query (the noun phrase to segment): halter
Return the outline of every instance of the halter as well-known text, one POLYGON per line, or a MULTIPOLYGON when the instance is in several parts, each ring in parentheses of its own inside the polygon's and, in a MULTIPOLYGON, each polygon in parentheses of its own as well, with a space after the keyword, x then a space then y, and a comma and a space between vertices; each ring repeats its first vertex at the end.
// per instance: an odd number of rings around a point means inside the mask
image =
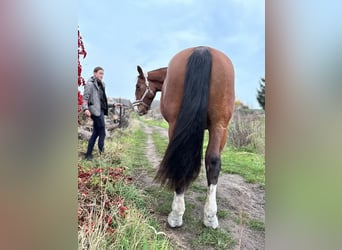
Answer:
POLYGON ((146 73, 144 74, 145 78, 145 81, 146 89, 144 93, 140 99, 133 102, 133 107, 136 106, 140 105, 140 104, 144 105, 148 109, 150 109, 150 105, 146 104, 144 101, 145 98, 148 93, 152 94, 154 98, 155 94, 150 88, 148 78, 148 73, 146 73))

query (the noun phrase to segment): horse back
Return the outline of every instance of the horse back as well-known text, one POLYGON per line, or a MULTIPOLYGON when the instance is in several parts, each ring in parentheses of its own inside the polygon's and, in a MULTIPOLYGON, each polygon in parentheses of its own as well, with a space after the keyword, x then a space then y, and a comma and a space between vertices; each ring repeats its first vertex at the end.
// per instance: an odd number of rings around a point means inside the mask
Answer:
MULTIPOLYGON (((213 125, 227 127, 229 121, 231 117, 234 107, 235 96, 234 89, 234 69, 231 60, 222 52, 213 48, 208 48, 212 56, 212 66, 209 98, 208 107, 208 126, 213 125)), ((185 79, 187 62, 195 47, 186 49, 176 54, 170 61, 168 68, 166 77, 163 86, 161 98, 161 110, 162 114, 167 121, 172 124, 176 121, 179 111, 183 96, 183 92, 185 79)))

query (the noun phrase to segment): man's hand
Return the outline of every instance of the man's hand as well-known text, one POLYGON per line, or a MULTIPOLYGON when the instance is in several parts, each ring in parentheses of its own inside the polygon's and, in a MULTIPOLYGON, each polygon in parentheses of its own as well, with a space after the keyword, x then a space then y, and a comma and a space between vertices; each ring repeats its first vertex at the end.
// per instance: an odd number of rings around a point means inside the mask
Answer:
POLYGON ((84 112, 86 116, 86 117, 90 117, 91 115, 90 111, 89 110, 85 110, 84 112))

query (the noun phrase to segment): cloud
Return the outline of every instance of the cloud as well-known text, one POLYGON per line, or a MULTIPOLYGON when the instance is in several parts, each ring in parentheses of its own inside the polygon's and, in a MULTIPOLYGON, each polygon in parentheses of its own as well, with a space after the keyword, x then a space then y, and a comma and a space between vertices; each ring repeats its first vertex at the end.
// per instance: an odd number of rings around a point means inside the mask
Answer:
POLYGON ((94 66, 102 64, 105 68, 105 77, 110 95, 123 97, 134 98, 134 83, 136 76, 136 64, 141 65, 146 71, 165 66, 176 53, 185 48, 200 45, 208 45, 223 51, 232 59, 236 73, 236 94, 246 103, 250 103, 255 107, 259 107, 255 98, 255 90, 258 86, 259 77, 264 75, 265 46, 264 41, 264 1, 245 0, 241 1, 233 0, 196 1, 192 0, 148 0, 142 1, 103 2, 100 10, 97 2, 91 1, 79 1, 79 18, 80 30, 84 38, 85 45, 89 55, 82 63, 84 69, 85 79, 89 76, 94 66))

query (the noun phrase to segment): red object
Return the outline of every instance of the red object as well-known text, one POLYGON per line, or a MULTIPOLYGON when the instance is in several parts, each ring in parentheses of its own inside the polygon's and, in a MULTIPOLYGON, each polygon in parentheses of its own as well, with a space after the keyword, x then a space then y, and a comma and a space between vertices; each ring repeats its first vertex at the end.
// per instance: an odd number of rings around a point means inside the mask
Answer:
MULTIPOLYGON (((78 31, 78 86, 83 86, 85 85, 85 81, 83 77, 82 76, 82 66, 80 62, 80 56, 83 55, 83 59, 86 57, 87 53, 84 47, 83 40, 82 42, 82 37, 79 30, 78 31)), ((82 98, 83 97, 81 92, 78 89, 78 112, 81 112, 82 98)), ((79 125, 80 124, 80 120, 78 120, 79 125)))
POLYGON ((93 180, 102 180, 101 177, 106 177, 106 182, 107 182, 111 182, 114 186, 118 180, 128 183, 133 179, 124 173, 125 169, 124 167, 111 167, 105 168, 97 167, 93 167, 89 169, 86 169, 79 165, 78 166, 78 224, 80 228, 83 227, 86 234, 95 230, 94 219, 92 216, 94 209, 97 211, 101 211, 101 214, 96 214, 98 215, 97 219, 105 224, 106 232, 110 235, 115 233, 115 220, 117 219, 116 214, 125 219, 128 208, 123 197, 116 193, 111 193, 107 190, 102 188, 102 186, 105 182, 99 183, 93 180), (88 204, 93 204, 92 207, 88 204), (94 199, 97 201, 94 203, 94 199))
POLYGON ((82 66, 80 62, 80 55, 83 55, 83 60, 86 57, 87 53, 84 47, 83 40, 82 42, 82 37, 79 30, 78 31, 78 86, 83 86, 85 85, 85 81, 83 77, 81 76, 82 72, 82 66))

